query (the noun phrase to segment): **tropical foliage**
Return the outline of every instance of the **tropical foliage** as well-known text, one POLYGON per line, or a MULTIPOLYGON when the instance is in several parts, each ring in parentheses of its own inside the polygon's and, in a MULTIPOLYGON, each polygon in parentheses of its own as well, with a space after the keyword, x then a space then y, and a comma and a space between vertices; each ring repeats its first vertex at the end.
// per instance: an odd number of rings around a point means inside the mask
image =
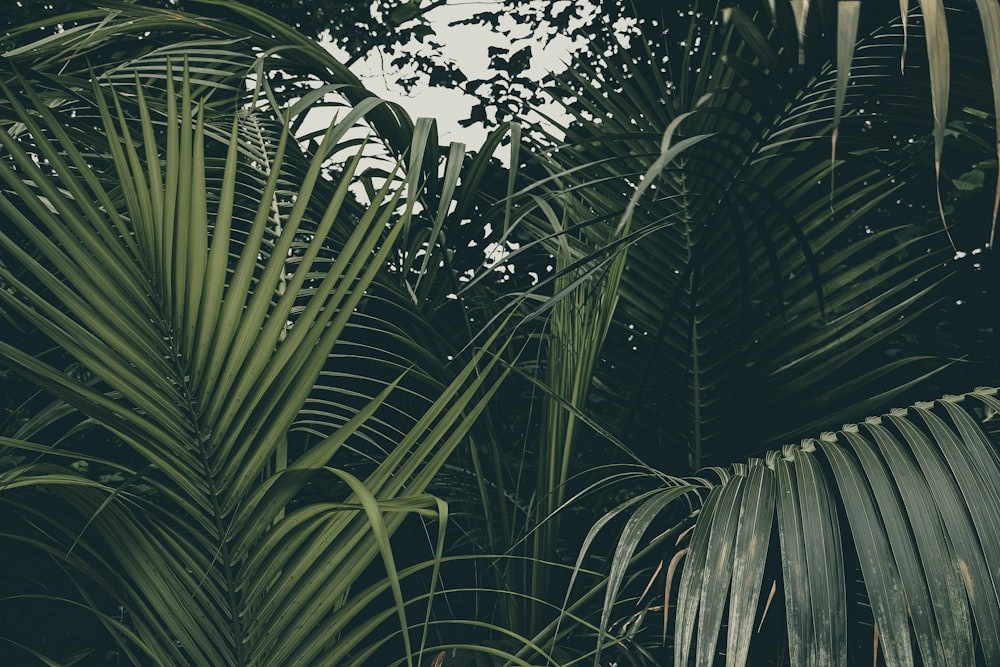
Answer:
POLYGON ((842 664, 875 656, 887 665, 1000 663, 1000 501, 996 390, 968 385, 1000 383, 988 340, 959 365, 934 337, 955 287, 955 245, 980 248, 991 235, 989 210, 968 221, 959 214, 993 195, 982 175, 994 169, 996 101, 987 82, 997 57, 995 6, 959 14, 928 1, 906 21, 862 12, 858 2, 745 4, 725 10, 693 4, 681 38, 644 20, 605 35, 546 91, 566 113, 537 125, 504 124, 476 151, 438 145, 436 125, 379 100, 320 46, 254 9, 213 1, 213 18, 126 5, 77 12, 74 26, 31 43, 20 34, 0 62, 0 216, 0 360, 39 389, 8 419, 0 438, 5 656, 48 664, 237 665, 842 664), (51 612, 89 619, 104 635, 65 637, 28 625, 51 612), (895 401, 966 391, 891 411, 895 401), (986 37, 948 44, 946 27, 986 37), (962 110, 959 122, 946 119, 949 91, 962 110))

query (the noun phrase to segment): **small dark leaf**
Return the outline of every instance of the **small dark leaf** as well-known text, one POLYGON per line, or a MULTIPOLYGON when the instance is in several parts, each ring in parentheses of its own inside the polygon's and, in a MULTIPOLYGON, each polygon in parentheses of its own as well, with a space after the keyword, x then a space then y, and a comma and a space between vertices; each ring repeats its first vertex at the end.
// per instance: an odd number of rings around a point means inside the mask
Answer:
POLYGON ((479 103, 472 107, 469 118, 464 120, 459 120, 459 125, 463 127, 469 127, 477 123, 485 123, 487 119, 485 104, 479 103))
POLYGON ((984 172, 978 169, 974 169, 964 173, 952 181, 955 188, 961 191, 968 192, 974 191, 982 189, 984 182, 984 172))
POLYGON ((519 73, 529 68, 532 55, 532 51, 530 46, 526 46, 511 56, 509 60, 509 71, 513 73, 519 73))
POLYGON ((394 8, 388 12, 388 23, 392 26, 398 26, 418 16, 421 12, 419 5, 419 0, 411 0, 411 1, 394 8))
POLYGON ((428 36, 436 34, 434 30, 428 24, 420 24, 414 28, 412 32, 417 41, 423 43, 424 39, 428 36))

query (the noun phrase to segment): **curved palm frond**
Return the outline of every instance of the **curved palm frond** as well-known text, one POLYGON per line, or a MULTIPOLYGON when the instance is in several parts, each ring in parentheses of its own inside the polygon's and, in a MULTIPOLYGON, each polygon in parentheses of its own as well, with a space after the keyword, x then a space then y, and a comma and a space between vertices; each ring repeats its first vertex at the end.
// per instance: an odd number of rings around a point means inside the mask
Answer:
MULTIPOLYGON (((525 190, 517 223, 549 251, 562 273, 557 302, 568 285, 602 284, 600 288, 581 287, 578 299, 615 303, 615 313, 603 326, 581 326, 594 340, 574 339, 591 353, 566 352, 577 381, 553 390, 582 409, 588 391, 597 391, 619 433, 675 442, 681 433, 693 467, 730 457, 732 439, 722 415, 739 405, 747 419, 763 427, 748 442, 771 443, 878 406, 935 368, 926 358, 884 364, 872 354, 905 324, 936 303, 935 285, 949 275, 942 255, 923 251, 946 248, 934 238, 923 239, 919 226, 884 222, 889 197, 901 197, 909 172, 905 157, 873 159, 863 137, 846 140, 850 150, 834 166, 819 135, 829 127, 838 76, 830 70, 789 99, 781 69, 770 75, 780 83, 746 86, 745 71, 730 65, 752 54, 747 42, 706 15, 693 31, 699 46, 678 56, 634 41, 630 51, 620 47, 609 56, 593 55, 600 68, 575 67, 560 90, 576 120, 564 128, 565 138, 549 136, 535 150, 550 176, 525 190), (662 137, 680 147, 685 140, 699 143, 658 165, 662 137), (683 62, 691 81, 667 82, 662 62, 683 62), (764 416, 791 401, 798 405, 796 423, 764 416), (609 268, 613 253, 627 254, 620 278, 609 268), (584 390, 594 373, 599 385, 584 390), (831 416, 830 403, 844 409, 831 416), (776 423, 789 430, 768 432, 776 423), (839 376, 848 367, 856 377, 839 376)), ((898 29, 891 24, 878 34, 878 47, 859 51, 854 69, 864 71, 847 100, 872 105, 886 84, 885 56, 898 29)), ((581 304, 566 302, 567 312, 578 313, 581 304)), ((879 106, 880 123, 893 110, 879 106)), ((882 101, 902 101, 889 92, 882 101)))
MULTIPOLYGON (((963 75, 962 68, 952 66, 954 47, 965 48, 970 37, 976 42, 977 60, 988 64, 990 86, 981 92, 992 95, 994 114, 1000 113, 1000 42, 996 39, 1000 31, 1000 10, 995 3, 987 0, 947 3, 943 0, 921 0, 913 5, 905 0, 899 4, 899 18, 902 38, 892 57, 903 71, 916 60, 924 61, 922 56, 914 57, 909 48, 911 33, 922 33, 929 81, 925 84, 931 95, 921 113, 928 113, 933 119, 933 137, 935 176, 938 182, 939 214, 945 230, 949 229, 945 209, 940 200, 940 183, 945 140, 948 132, 949 110, 955 77, 963 75), (980 43, 971 31, 982 33, 986 40, 980 43), (955 34, 962 36, 960 40, 952 40, 955 34), (979 27, 969 25, 974 21, 979 27)), ((867 5, 853 1, 819 0, 815 2, 770 3, 770 12, 755 2, 748 3, 772 21, 776 31, 785 34, 796 32, 801 64, 823 62, 831 58, 831 48, 835 41, 838 76, 837 96, 833 110, 834 126, 832 140, 835 155, 839 134, 837 130, 844 107, 844 94, 856 76, 851 72, 852 60, 864 43, 857 40, 859 22, 863 32, 892 21, 896 10, 892 3, 871 3, 867 5)), ((993 246, 1000 195, 1000 176, 998 178, 988 245, 993 246)), ((770 50, 766 40, 757 40, 758 53, 770 50)), ((1000 133, 995 133, 995 142, 1000 142, 1000 133)))
MULTIPOLYGON (((615 509, 630 512, 629 522, 622 530, 605 594, 605 620, 626 611, 618 602, 637 584, 624 576, 651 555, 680 564, 680 582, 671 587, 672 570, 666 574, 666 595, 639 601, 643 611, 638 622, 651 635, 659 636, 657 616, 673 625, 673 640, 666 648, 676 664, 714 665, 724 650, 727 664, 742 665, 773 659, 773 644, 753 641, 764 625, 786 624, 787 658, 791 664, 847 664, 858 634, 867 632, 890 666, 915 664, 911 641, 924 662, 992 664, 1000 655, 1000 593, 997 588, 1000 535, 993 519, 999 509, 996 481, 1000 472, 997 444, 983 430, 983 417, 994 420, 1000 406, 996 389, 985 388, 898 410, 766 454, 647 494, 636 507, 615 509), (672 544, 664 533, 650 542, 645 533, 660 530, 675 504, 694 495, 702 500, 689 516, 694 528, 672 544), (768 612, 775 587, 783 592, 786 613, 768 612), (643 559, 632 556, 643 545, 643 559), (861 584, 852 584, 856 568, 861 584)), ((606 524, 602 519, 587 540, 587 545, 606 524)))
MULTIPOLYGON (((526 494, 537 529, 518 535, 538 563, 561 548, 560 522, 573 487, 570 478, 586 449, 603 452, 617 436, 653 467, 677 473, 760 454, 786 440, 878 408, 942 370, 950 360, 923 356, 893 358, 890 343, 941 300, 942 284, 949 276, 943 234, 926 234, 920 214, 902 222, 892 213, 922 157, 878 146, 861 122, 890 123, 902 117, 901 140, 926 130, 906 115, 925 100, 893 81, 902 34, 898 22, 882 25, 853 58, 854 83, 843 91, 844 77, 830 67, 813 67, 814 79, 804 76, 780 20, 769 35, 752 15, 733 8, 726 23, 718 12, 693 13, 686 36, 640 34, 599 43, 555 82, 554 93, 571 119, 552 130, 536 130, 527 141, 529 165, 521 175, 535 174, 504 209, 515 211, 504 230, 523 245, 506 259, 517 267, 519 253, 547 252, 554 275, 534 290, 553 293, 528 317, 538 319, 539 358, 521 370, 540 391, 536 459, 522 457, 521 469, 538 471, 526 494), (827 137, 840 98, 849 106, 838 159, 831 163, 827 137), (882 103, 863 118, 856 109, 882 103)), ((532 597, 550 600, 559 585, 541 566, 526 576, 532 597)), ((545 625, 545 609, 525 623, 533 632, 545 625)), ((984 90, 962 89, 970 100, 984 90)))
MULTIPOLYGON (((95 86, 87 100, 99 111, 100 131, 92 142, 63 128, 79 126, 23 79, 16 90, 4 84, 7 113, 23 125, 19 132, 0 136, 4 151, 2 211, 16 232, 0 232, 5 261, 0 270, 5 307, 46 336, 80 366, 75 377, 3 341, 0 350, 5 363, 26 375, 122 443, 111 452, 84 446, 78 452, 6 437, 1 444, 34 459, 3 472, 4 501, 14 514, 50 527, 36 536, 22 536, 113 597, 128 611, 128 621, 101 618, 136 663, 217 665, 284 664, 356 664, 353 649, 334 646, 336 637, 369 610, 345 605, 346 596, 373 563, 382 562, 391 586, 391 605, 408 628, 390 537, 407 515, 420 514, 447 524, 445 505, 424 491, 492 393, 485 382, 497 357, 475 352, 467 365, 414 401, 405 376, 413 361, 384 346, 395 334, 380 318, 357 319, 412 212, 390 172, 365 204, 348 205, 362 151, 356 152, 333 185, 322 179, 326 157, 349 126, 331 124, 314 156, 303 162, 286 128, 276 135, 260 129, 273 121, 262 107, 229 118, 229 131, 218 137, 225 119, 197 99, 188 60, 176 90, 169 63, 164 90, 95 86), (343 467, 341 450, 381 436, 395 446, 358 475, 343 467), (38 517, 26 492, 50 489, 79 514, 38 517), (114 488, 57 461, 68 458, 110 467, 126 478, 114 488), (318 420, 317 441, 298 448, 290 434, 318 420), (312 502, 302 498, 308 484, 323 477, 330 494, 312 502), (371 345, 368 362, 350 350, 351 339, 371 345), (29 274, 38 286, 23 281, 14 266, 29 274), (316 393, 317 384, 335 393, 332 399, 316 393)), ((405 653, 411 661, 419 652, 404 632, 405 653)), ((427 558, 441 555, 440 536, 427 558)))

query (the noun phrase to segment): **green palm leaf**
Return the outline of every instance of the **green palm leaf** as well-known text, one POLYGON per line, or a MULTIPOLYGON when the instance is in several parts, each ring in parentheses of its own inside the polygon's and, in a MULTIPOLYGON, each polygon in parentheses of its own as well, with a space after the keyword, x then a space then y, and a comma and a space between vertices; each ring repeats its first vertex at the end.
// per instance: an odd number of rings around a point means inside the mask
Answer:
MULTIPOLYGON (((755 650, 752 638, 762 596, 761 575, 771 557, 767 548, 777 527, 786 611, 789 659, 800 664, 847 664, 849 624, 857 628, 858 602, 845 595, 845 558, 856 549, 862 579, 881 638, 887 664, 911 665, 910 632, 924 661, 972 665, 976 645, 989 663, 996 650, 996 609, 1000 607, 991 560, 1000 546, 986 518, 996 511, 997 446, 984 435, 976 403, 997 408, 996 389, 980 389, 965 395, 917 405, 791 446, 718 473, 719 483, 689 479, 691 490, 707 484, 709 492, 697 512, 691 513, 694 528, 676 600, 674 663, 688 664, 693 639, 697 664, 716 664, 722 610, 730 608, 725 664, 753 664, 755 650), (838 504, 843 502, 847 523, 840 524, 838 504)), ((629 567, 638 537, 678 500, 677 489, 669 485, 642 503, 656 511, 643 512, 637 507, 621 537, 612 571, 629 567)), ((616 595, 609 595, 603 611, 606 617, 616 609, 616 595)))
MULTIPOLYGON (((302 161, 287 134, 260 134, 261 122, 272 122, 263 108, 225 122, 212 115, 216 127, 230 126, 220 146, 207 128, 213 111, 198 102, 187 61, 178 84, 168 61, 164 90, 120 86, 91 91, 107 143, 84 147, 63 128, 62 118, 28 82, 4 95, 25 129, 16 137, 3 133, 3 213, 30 243, 26 250, 10 232, 0 232, 0 248, 41 286, 31 287, 5 263, 0 269, 4 304, 74 358, 94 380, 83 382, 7 343, 0 343, 4 360, 118 438, 129 453, 124 460, 149 464, 139 473, 128 463, 115 465, 156 492, 156 499, 94 483, 70 468, 26 464, 4 473, 4 497, 16 511, 25 511, 19 494, 34 488, 50 488, 87 520, 81 534, 51 515, 48 522, 73 543, 65 560, 83 574, 102 567, 119 573, 115 583, 92 577, 129 611, 127 651, 159 664, 352 664, 353 655, 331 650, 331 641, 353 621, 339 613, 348 592, 371 562, 384 562, 402 628, 409 628, 390 538, 408 514, 447 522, 445 507, 423 492, 492 394, 478 395, 494 361, 481 351, 402 426, 402 440, 364 479, 331 465, 340 449, 366 428, 394 437, 374 415, 396 397, 397 381, 366 397, 348 419, 321 419, 327 437, 305 452, 289 452, 288 440, 334 351, 350 336, 350 322, 385 265, 416 199, 404 207, 392 173, 355 217, 348 189, 362 154, 357 151, 333 188, 321 179, 325 159, 346 128, 332 124, 291 190, 285 160, 302 161), (330 475, 341 497, 303 505, 299 497, 310 479, 330 475), (131 119, 123 99, 138 112, 131 119)), ((58 450, 4 438, 4 447, 57 454, 58 450)), ((68 545, 57 539, 36 543, 56 555, 68 545)), ((402 635, 406 656, 417 655, 408 631, 402 635)), ((374 367, 393 355, 375 348, 374 367)), ((122 629, 104 619, 112 634, 122 629)))
MULTIPOLYGON (((850 360, 871 359, 872 348, 934 302, 934 285, 947 275, 925 257, 909 259, 906 245, 886 243, 890 230, 880 230, 874 238, 846 243, 882 200, 901 187, 898 179, 853 156, 837 167, 842 174, 834 197, 820 185, 833 175, 831 165, 820 157, 815 126, 829 123, 836 78, 828 73, 778 115, 769 115, 785 93, 776 85, 754 87, 755 98, 743 93, 741 76, 724 64, 754 52, 754 44, 734 37, 737 27, 752 35, 757 27, 745 16, 726 33, 710 26, 699 35, 700 48, 681 53, 685 71, 711 71, 711 81, 695 80, 700 96, 666 84, 656 66, 664 57, 612 46, 612 55, 600 57, 604 74, 583 75, 578 67, 556 89, 576 118, 532 152, 545 157, 546 180, 527 186, 517 225, 536 238, 557 259, 553 314, 565 298, 567 313, 601 300, 578 276, 589 271, 615 309, 605 324, 591 327, 554 347, 573 358, 572 368, 587 367, 587 358, 603 358, 594 368, 618 434, 673 442, 681 432, 693 467, 732 455, 725 413, 734 405, 745 405, 743 442, 781 439, 829 421, 830 392, 849 383, 828 381, 850 360), (769 408, 753 398, 767 395, 769 405, 800 404, 798 424, 760 418, 769 408), (745 438, 747 423, 789 426, 785 433, 762 431, 745 438), (664 163, 656 146, 668 134, 678 150, 664 163), (607 262, 613 252, 622 268, 620 280, 607 262), (920 279, 903 289, 903 272, 920 279), (614 95, 592 83, 603 76, 614 95), (809 397, 822 395, 822 406, 808 407, 809 397), (564 291, 570 284, 581 293, 575 297, 564 291), (671 101, 663 106, 648 103, 655 98, 671 101), (887 274, 879 268, 899 265, 887 274)), ((874 370, 866 386, 879 389, 866 398, 850 387, 853 404, 833 419, 842 419, 885 400, 884 392, 900 390, 932 368, 926 364, 908 378, 899 365, 880 365, 885 379, 876 385, 874 370)), ((588 393, 552 381, 553 390, 581 407, 588 393)), ((557 356, 552 357, 553 378, 559 375, 557 356)))

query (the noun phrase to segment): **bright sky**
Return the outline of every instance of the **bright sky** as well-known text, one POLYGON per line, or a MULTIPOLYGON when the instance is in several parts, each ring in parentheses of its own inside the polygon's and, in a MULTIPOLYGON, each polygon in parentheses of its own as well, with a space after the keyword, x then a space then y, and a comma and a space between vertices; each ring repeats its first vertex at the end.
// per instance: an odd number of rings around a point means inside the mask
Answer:
MULTIPOLYGON (((543 46, 540 41, 527 35, 527 28, 509 19, 501 20, 500 28, 512 30, 510 37, 492 31, 489 27, 474 25, 448 26, 451 22, 467 18, 478 12, 496 7, 501 3, 457 0, 431 10, 426 16, 436 34, 427 38, 442 45, 445 58, 455 61, 470 79, 490 77, 488 47, 495 46, 511 48, 512 53, 529 44, 532 49, 531 69, 526 74, 539 82, 547 72, 563 70, 574 45, 568 37, 557 36, 547 45, 543 46), (512 46, 511 37, 517 40, 512 46)), ((395 82, 401 74, 389 65, 393 55, 376 52, 351 66, 352 70, 372 92, 383 98, 400 104, 413 118, 432 117, 438 120, 439 135, 443 143, 459 140, 473 150, 482 143, 486 133, 480 124, 464 129, 457 122, 468 117, 474 100, 462 91, 417 85, 408 96, 395 82)), ((327 43, 327 49, 346 62, 346 54, 327 43)), ((411 45, 415 51, 431 49, 414 41, 411 45)), ((555 0, 561 3, 569 0, 555 0)))

